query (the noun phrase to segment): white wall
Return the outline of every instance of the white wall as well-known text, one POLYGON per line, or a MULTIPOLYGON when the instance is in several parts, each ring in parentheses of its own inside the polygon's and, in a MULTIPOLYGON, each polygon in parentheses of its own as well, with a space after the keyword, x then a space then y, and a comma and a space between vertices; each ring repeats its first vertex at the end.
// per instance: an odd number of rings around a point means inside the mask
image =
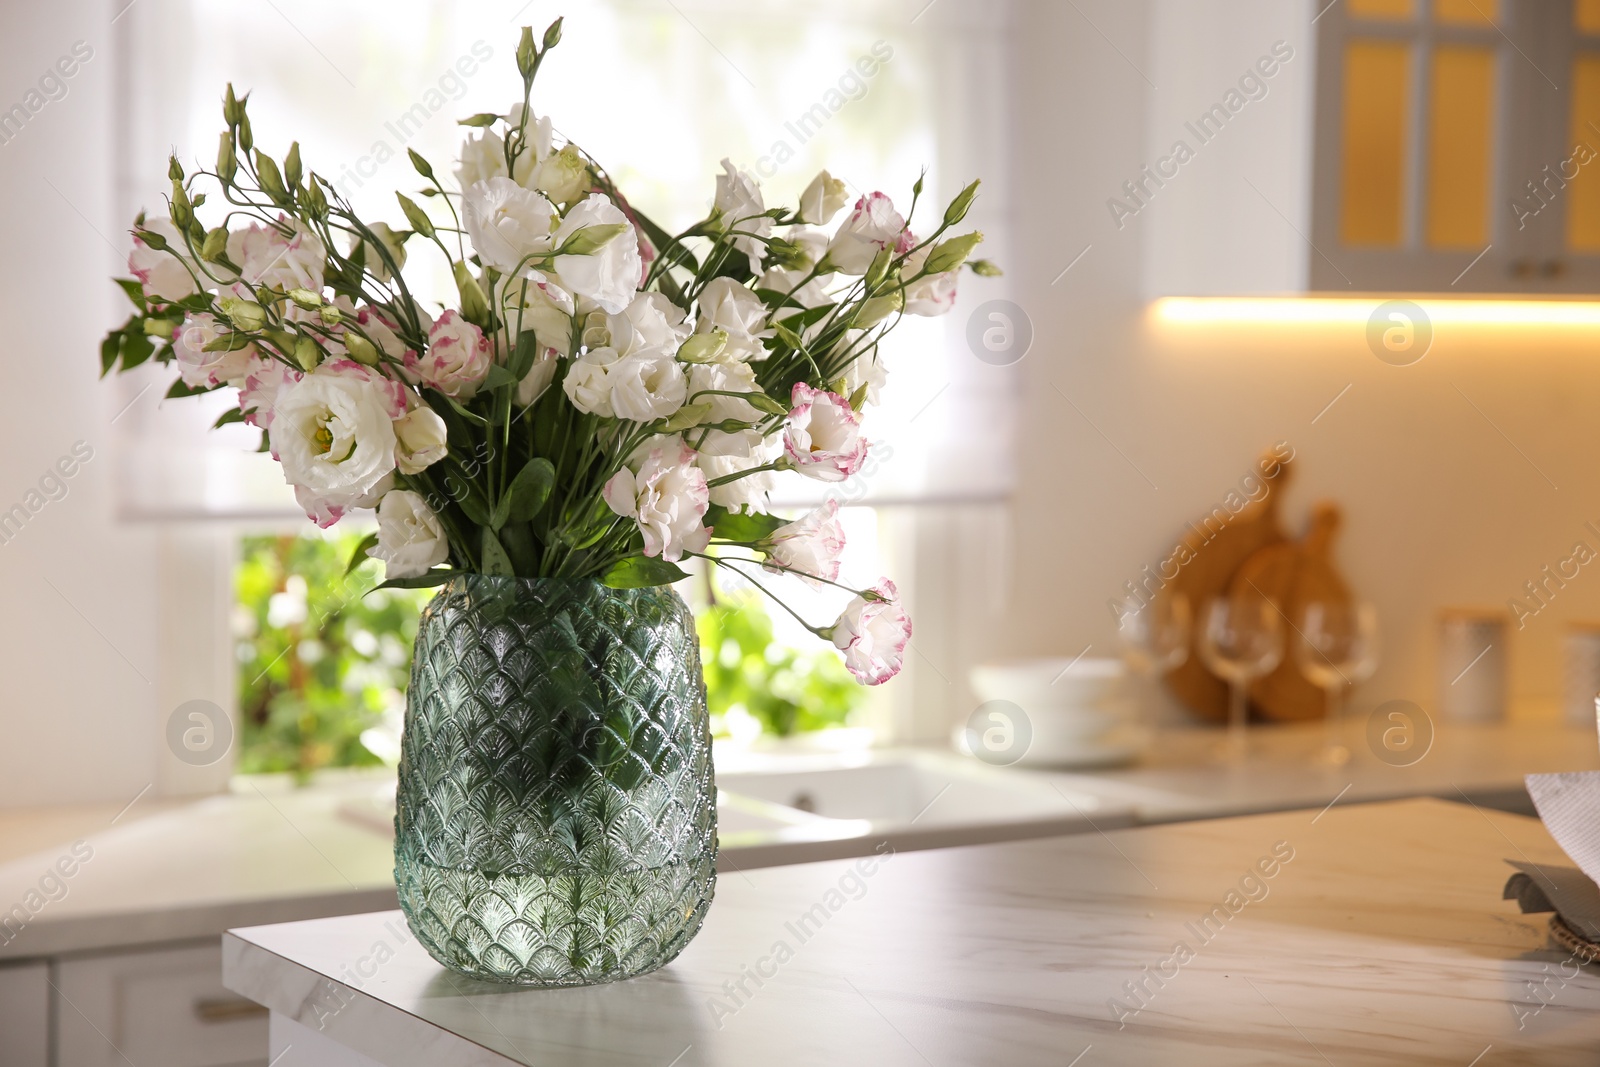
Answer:
MULTIPOLYGON (((4 386, 0 391, 0 511, 22 502, 57 461, 81 440, 94 454, 68 482, 66 496, 44 504, 13 539, 0 545, 0 585, 5 591, 5 611, 0 616, 0 709, 0 807, 97 800, 126 802, 150 785, 153 793, 185 788, 183 776, 169 773, 162 735, 174 683, 158 661, 160 532, 121 524, 113 514, 114 455, 111 422, 123 403, 118 387, 97 380, 98 340, 113 316, 124 313, 108 277, 125 272, 125 224, 113 218, 110 181, 116 141, 109 117, 116 77, 113 18, 122 2, 9 6, 0 45, 0 108, 19 101, 78 40, 94 53, 66 83, 66 96, 46 103, 0 151, 0 231, 7 254, 0 258, 0 310, 8 326, 4 386)), ((213 698, 229 689, 225 684, 184 694, 213 698)), ((153 404, 160 390, 139 400, 153 404)))
MULTIPOLYGON (((1369 703, 1400 696, 1434 707, 1434 620, 1441 605, 1504 606, 1544 566, 1567 556, 1578 539, 1600 546, 1582 524, 1600 518, 1599 332, 1593 328, 1440 326, 1429 355, 1411 368, 1388 367, 1367 349, 1361 325, 1153 327, 1141 296, 1151 243, 1143 213, 1118 232, 1104 202, 1149 159, 1153 122, 1198 111, 1221 89, 1191 76, 1167 77, 1173 63, 1231 70, 1285 31, 1264 21, 1261 36, 1230 45, 1220 61, 1200 57, 1216 45, 1197 35, 1192 55, 1155 48, 1155 17, 1169 8, 1133 0, 1079 0, 1076 6, 1033 0, 1021 4, 1013 89, 1018 103, 1014 166, 1020 220, 1012 278, 1038 333, 1034 351, 1017 367, 1023 386, 1010 643, 1017 652, 1073 654, 1092 641, 1097 654, 1115 649, 1108 602, 1123 582, 1170 551, 1183 523, 1219 503, 1266 445, 1287 439, 1299 457, 1285 517, 1298 530, 1313 499, 1333 498, 1347 509, 1338 557, 1358 594, 1376 603, 1386 634, 1384 666, 1357 696, 1369 703), (1088 243, 1093 250, 1056 285, 1050 281, 1088 243), (1312 421, 1347 384, 1352 388, 1327 413, 1312 421)), ((1553 713, 1561 688, 1560 637, 1567 620, 1600 617, 1600 568, 1589 567, 1511 639, 1509 684, 1523 714, 1553 713)), ((1261 205, 1250 212, 1250 160, 1219 153, 1189 165, 1237 168, 1236 174, 1184 174, 1200 184, 1238 183, 1244 199, 1214 206, 1225 225, 1208 240, 1291 241, 1284 220, 1261 205)), ((1238 118, 1284 121, 1270 106, 1290 102, 1275 95, 1238 118)), ((1301 28, 1295 63, 1311 60, 1310 34, 1301 28)), ((1160 195, 1173 203, 1189 194, 1176 182, 1160 195)), ((1222 11, 1227 0, 1207 0, 1192 7, 1222 11)))

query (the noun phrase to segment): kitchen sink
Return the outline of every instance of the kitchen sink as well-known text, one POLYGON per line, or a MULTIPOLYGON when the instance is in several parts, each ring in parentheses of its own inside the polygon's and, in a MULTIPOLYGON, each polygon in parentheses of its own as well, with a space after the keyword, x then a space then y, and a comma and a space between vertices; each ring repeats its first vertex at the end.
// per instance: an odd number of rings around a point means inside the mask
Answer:
MULTIPOLYGON (((717 763, 719 841, 724 869, 740 869, 866 854, 884 847, 903 850, 989 842, 1133 826, 1135 799, 1117 795, 1118 786, 1089 778, 1066 775, 1040 776, 1027 771, 990 767, 964 756, 924 750, 866 750, 844 753, 769 753, 718 750, 717 763)), ((394 782, 348 796, 339 806, 339 816, 380 833, 393 836, 394 782)))

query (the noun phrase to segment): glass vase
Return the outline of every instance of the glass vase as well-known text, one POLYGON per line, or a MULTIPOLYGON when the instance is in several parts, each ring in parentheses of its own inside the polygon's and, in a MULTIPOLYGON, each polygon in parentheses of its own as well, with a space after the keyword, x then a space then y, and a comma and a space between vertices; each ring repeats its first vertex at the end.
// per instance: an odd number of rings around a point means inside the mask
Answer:
POLYGON ((532 986, 587 986, 646 974, 672 960, 699 931, 715 889, 716 804, 705 693, 693 617, 671 588, 611 590, 598 582, 470 576, 454 577, 424 609, 416 640, 399 772, 395 846, 397 895, 412 931, 438 963, 470 978, 532 986))

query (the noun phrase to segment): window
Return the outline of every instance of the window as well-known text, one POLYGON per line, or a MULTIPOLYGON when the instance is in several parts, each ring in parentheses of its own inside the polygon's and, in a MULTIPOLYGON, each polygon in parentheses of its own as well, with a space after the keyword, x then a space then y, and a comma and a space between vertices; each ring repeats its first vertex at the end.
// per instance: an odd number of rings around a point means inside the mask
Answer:
POLYGON ((1329 8, 1320 19, 1314 186, 1312 288, 1325 290, 1524 291, 1590 291, 1600 279, 1600 179, 1589 164, 1600 157, 1600 8, 1591 0, 1572 3, 1523 0, 1346 0, 1329 8))

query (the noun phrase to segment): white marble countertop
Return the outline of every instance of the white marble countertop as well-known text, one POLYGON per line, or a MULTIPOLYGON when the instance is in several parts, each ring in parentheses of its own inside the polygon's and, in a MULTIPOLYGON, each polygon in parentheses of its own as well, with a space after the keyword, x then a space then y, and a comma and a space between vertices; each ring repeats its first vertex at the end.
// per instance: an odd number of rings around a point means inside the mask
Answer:
MULTIPOLYGON (((186 802, 132 797, 133 803, 0 813, 0 923, 21 904, 29 918, 20 931, 0 925, 0 961, 212 937, 231 927, 393 908, 392 849, 387 837, 340 814, 352 796, 372 790, 371 776, 333 774, 302 790, 278 779, 238 779, 233 793, 186 802), (94 852, 60 888, 40 883, 80 839, 94 852)), ((1207 760, 1216 731, 1168 732, 1136 767, 1071 775, 1019 769, 1006 772, 1073 790, 1092 780, 1144 822, 1160 822, 1320 804, 1343 790, 1342 803, 1412 795, 1485 799, 1518 794, 1525 773, 1600 768, 1593 732, 1530 723, 1481 727, 1442 726, 1429 756, 1410 768, 1385 765, 1356 740, 1354 760, 1338 770, 1312 769, 1308 757, 1322 737, 1319 728, 1267 728, 1257 731, 1254 756, 1241 768, 1219 768, 1207 760)), ((783 850, 782 862, 866 849, 869 842, 814 842, 783 850)), ((817 756, 750 753, 740 759, 743 769, 771 764, 803 765, 817 756)), ((1102 811, 1091 821, 1105 830, 1119 821, 1102 811)), ((738 849, 727 850, 730 862, 744 868, 738 849)), ((951 843, 930 832, 922 844, 951 843)), ((762 863, 758 849, 744 854, 762 863)))
POLYGON ((996 845, 897 854, 873 863, 834 861, 724 875, 704 930, 677 961, 653 975, 616 985, 563 991, 519 990, 473 983, 442 971, 408 935, 398 913, 363 915, 233 931, 224 940, 225 982, 280 1015, 273 1055, 327 1041, 390 1067, 487 1067, 517 1064, 625 1065, 952 1064, 1389 1064, 1590 1064, 1600 1040, 1600 969, 1563 966, 1564 954, 1548 948, 1546 919, 1501 900, 1508 856, 1557 863, 1563 856, 1536 820, 1431 799, 1317 809, 996 845))

